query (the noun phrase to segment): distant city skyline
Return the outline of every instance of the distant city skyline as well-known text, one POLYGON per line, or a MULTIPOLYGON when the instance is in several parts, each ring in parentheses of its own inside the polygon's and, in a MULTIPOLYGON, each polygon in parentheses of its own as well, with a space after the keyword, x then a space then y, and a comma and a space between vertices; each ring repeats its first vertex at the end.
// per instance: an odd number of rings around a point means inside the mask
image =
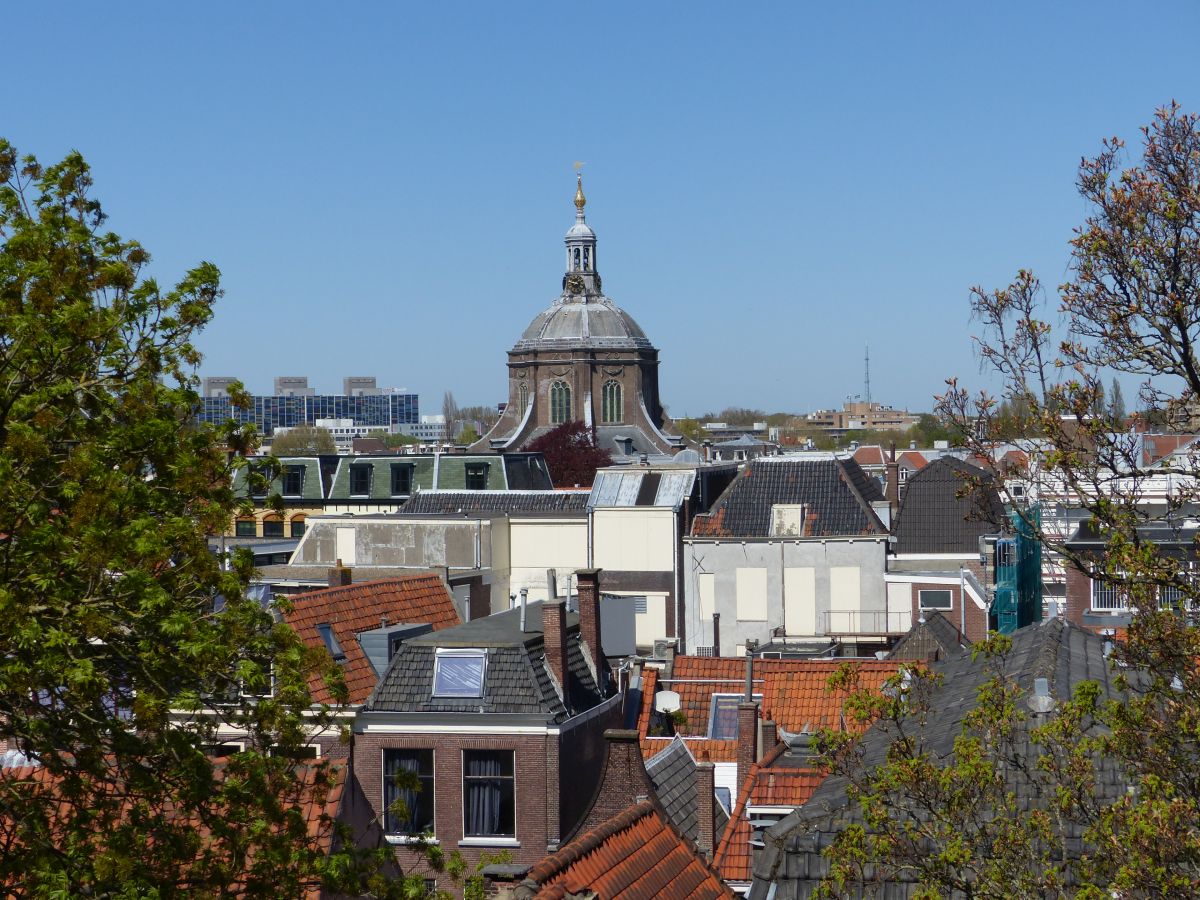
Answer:
POLYGON ((1200 85, 1192 39, 1200 9, 1182 1, 1143 11, 1125 4, 715 5, 606 4, 564 14, 562 6, 358 4, 340 9, 218 2, 196 7, 154 4, 19 6, 8 13, 10 71, 30 73, 7 97, 0 135, 48 163, 77 148, 89 161, 113 231, 141 241, 155 257, 149 272, 167 286, 202 259, 220 266, 226 293, 198 345, 205 356, 199 375, 236 375, 255 393, 268 393, 275 375, 300 374, 326 392, 354 373, 418 393, 433 412, 448 389, 462 406, 505 401, 505 353, 560 289, 563 234, 572 222, 573 162, 581 159, 605 292, 631 314, 661 352, 661 395, 672 416, 695 416, 733 406, 795 412, 837 407, 862 390, 864 345, 871 345, 872 400, 925 412, 947 377, 984 385, 969 339, 968 288, 1005 286, 1021 267, 1033 269, 1051 290, 1068 275, 1068 239, 1087 211, 1073 188, 1078 162, 1115 134, 1137 151, 1138 128, 1169 100, 1200 110, 1200 85))

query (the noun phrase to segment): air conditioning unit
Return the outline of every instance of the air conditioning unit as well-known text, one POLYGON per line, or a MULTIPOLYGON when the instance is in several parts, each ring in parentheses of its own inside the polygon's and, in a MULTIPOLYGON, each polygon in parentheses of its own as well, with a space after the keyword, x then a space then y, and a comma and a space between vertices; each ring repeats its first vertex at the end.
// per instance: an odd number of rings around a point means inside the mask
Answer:
POLYGON ((675 639, 655 639, 653 646, 653 652, 654 658, 661 659, 667 658, 674 650, 676 643, 675 639))

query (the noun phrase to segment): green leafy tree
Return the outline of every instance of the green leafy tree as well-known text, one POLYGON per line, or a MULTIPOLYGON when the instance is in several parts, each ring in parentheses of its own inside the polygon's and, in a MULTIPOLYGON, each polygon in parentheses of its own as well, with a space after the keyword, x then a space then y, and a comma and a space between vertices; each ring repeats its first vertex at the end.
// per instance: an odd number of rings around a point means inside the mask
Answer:
POLYGON ((462 445, 469 445, 474 443, 480 439, 480 436, 473 425, 467 424, 455 439, 456 443, 462 445))
POLYGON ((277 457, 328 454, 337 454, 337 449, 333 434, 326 428, 319 428, 312 425, 303 424, 290 428, 286 432, 273 434, 271 445, 271 453, 277 457))
MULTIPOLYGON (((141 245, 106 231, 88 167, 78 152, 47 168, 0 140, 0 615, 0 729, 11 747, 37 763, 37 778, 0 778, 0 887, 14 897, 87 896, 296 896, 323 884, 350 894, 393 891, 349 840, 327 856, 313 834, 331 835, 333 822, 306 823, 294 803, 302 770, 293 764, 307 735, 308 679, 322 662, 257 602, 245 599, 250 560, 240 555, 228 572, 208 550, 206 534, 220 533, 236 508, 226 450, 250 451, 254 433, 236 426, 197 427, 194 334, 209 321, 220 293, 218 268, 202 262, 170 289, 143 275, 151 257, 141 245), (203 751, 221 720, 245 732, 249 749, 217 765, 203 751)), ((317 762, 318 783, 330 772, 317 762)))
MULTIPOLYGON (((992 818, 985 830, 964 828, 952 846, 954 867, 982 873, 999 852, 1013 846, 1037 880, 1016 891, 1027 896, 1200 897, 1200 666, 1200 585, 1186 560, 1159 551, 1143 527, 1150 522, 1175 529, 1200 499, 1200 473, 1196 458, 1185 455, 1149 470, 1111 403, 1100 408, 1103 380, 1112 372, 1143 378, 1140 394, 1145 418, 1179 431, 1193 424, 1200 391, 1200 280, 1200 119, 1172 105, 1159 111, 1144 130, 1140 159, 1128 165, 1123 142, 1110 138, 1096 157, 1082 161, 1077 185, 1090 211, 1073 236, 1071 276, 1058 290, 1057 306, 1066 320, 1066 335, 1055 336, 1038 278, 1024 269, 1005 289, 974 289, 971 306, 983 329, 976 346, 1002 385, 999 395, 969 392, 952 379, 939 401, 938 414, 959 431, 981 460, 994 459, 1003 404, 1023 411, 1017 420, 1026 435, 1040 438, 1025 478, 1028 496, 1058 499, 1087 511, 1106 544, 1103 554, 1084 553, 1069 545, 1047 509, 1045 521, 1030 515, 1028 523, 1047 547, 1094 579, 1119 584, 1132 611, 1132 623, 1112 652, 1113 680, 1126 696, 1101 703, 1096 683, 1084 681, 1067 707, 1035 733, 1037 767, 1055 823, 1011 807, 999 785, 992 785, 977 805, 992 818), (1041 844, 1066 832, 1069 826, 1082 833, 1085 854, 1049 871, 1030 855, 1041 844), (1101 757, 1119 769, 1132 789, 1107 805, 1096 802, 1087 779, 1101 757), (1176 488, 1164 504, 1152 508, 1143 502, 1149 478, 1172 475, 1176 488)), ((936 770, 902 736, 862 784, 863 798, 903 797, 922 806, 924 817, 959 822, 965 805, 954 789, 961 759, 939 760, 936 770)), ((887 866, 908 865, 933 897, 959 890, 945 875, 944 854, 915 855, 882 841, 865 846, 852 835, 831 855, 847 876, 868 851, 887 866)), ((1001 685, 979 696, 983 723, 1015 724, 1022 714, 1001 685)), ((978 744, 974 767, 981 780, 1003 757, 1002 742, 989 738, 978 744)), ((970 889, 968 896, 1006 896, 993 880, 989 891, 970 889)))
POLYGON ((379 439, 386 447, 393 448, 416 444, 420 443, 420 440, 414 436, 397 433, 391 433, 383 429, 370 432, 368 436, 379 439))

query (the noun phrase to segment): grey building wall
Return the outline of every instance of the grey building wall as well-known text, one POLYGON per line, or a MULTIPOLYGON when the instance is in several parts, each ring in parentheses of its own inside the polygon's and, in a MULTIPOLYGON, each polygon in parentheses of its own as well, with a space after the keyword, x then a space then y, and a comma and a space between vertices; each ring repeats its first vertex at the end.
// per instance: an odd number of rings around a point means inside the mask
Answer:
MULTIPOLYGON (((863 538, 732 540, 685 538, 683 547, 685 639, 686 652, 695 653, 697 646, 712 645, 712 616, 701 614, 701 575, 712 575, 714 611, 720 614, 720 656, 734 655, 736 647, 751 639, 768 642, 777 628, 785 628, 784 571, 789 568, 813 568, 814 574, 813 604, 797 613, 816 624, 810 633, 780 633, 790 638, 823 636, 831 604, 831 568, 856 566, 859 571, 859 593, 864 625, 886 618, 887 537, 863 538), (757 568, 766 572, 766 620, 738 620, 737 569, 757 568)), ((787 599, 788 605, 801 603, 795 595, 787 599)))

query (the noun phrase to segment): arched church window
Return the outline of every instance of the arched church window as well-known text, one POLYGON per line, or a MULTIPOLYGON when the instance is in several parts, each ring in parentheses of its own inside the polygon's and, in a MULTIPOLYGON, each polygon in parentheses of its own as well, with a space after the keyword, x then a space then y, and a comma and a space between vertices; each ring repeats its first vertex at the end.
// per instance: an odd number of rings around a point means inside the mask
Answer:
POLYGON ((584 247, 583 252, 583 270, 588 271, 590 267, 589 248, 584 247))
POLYGON ((605 424, 621 423, 623 419, 623 404, 622 387, 618 380, 609 380, 604 383, 602 391, 602 408, 601 421, 605 424))
POLYGON ((552 425, 559 425, 571 421, 571 389, 563 380, 552 383, 550 390, 550 420, 552 425))
POLYGON ((579 270, 581 265, 580 250, 579 248, 574 248, 574 264, 573 266, 574 270, 579 270))
POLYGON ((527 383, 521 382, 518 387, 518 405, 519 413, 523 416, 528 409, 529 405, 529 391, 527 383))

